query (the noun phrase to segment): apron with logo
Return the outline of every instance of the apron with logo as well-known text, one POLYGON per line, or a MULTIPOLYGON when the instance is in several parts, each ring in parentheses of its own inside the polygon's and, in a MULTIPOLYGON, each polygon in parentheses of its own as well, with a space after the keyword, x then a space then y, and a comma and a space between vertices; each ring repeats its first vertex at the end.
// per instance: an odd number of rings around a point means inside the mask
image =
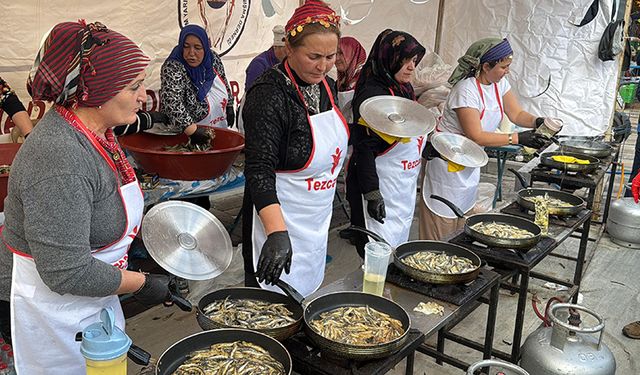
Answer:
POLYGON ((199 125, 222 128, 227 128, 226 109, 229 99, 225 82, 215 70, 216 76, 211 87, 206 96, 207 103, 209 108, 207 116, 206 116, 195 124, 199 125))
MULTIPOLYGON (((61 375, 84 374, 86 371, 84 358, 80 352, 80 343, 75 341, 75 335, 90 324, 99 321, 99 314, 102 308, 112 307, 116 314, 116 325, 124 330, 125 321, 118 296, 96 297, 79 296, 68 294, 61 295, 52 291, 43 282, 36 268, 36 264, 31 256, 6 245, 13 253, 13 266, 11 296, 11 310, 12 340, 16 372, 27 375, 61 375)), ((127 221, 125 230, 119 239, 113 243, 102 248, 92 251, 93 257, 123 270, 127 268, 128 250, 139 229, 143 214, 144 202, 142 192, 136 180, 118 188, 125 209, 127 221)), ((87 129, 81 126, 81 131, 91 142, 118 177, 116 167, 112 159, 87 129)))
MULTIPOLYGON (((457 172, 448 172, 448 162, 439 158, 435 158, 427 162, 423 184, 423 199, 430 210, 439 216, 452 219, 456 217, 449 207, 439 201, 429 198, 433 194, 438 195, 452 202, 466 213, 474 206, 477 199, 477 190, 480 179, 480 168, 471 168, 467 167, 457 172)), ((499 125, 504 115, 502 103, 497 84, 493 84, 496 100, 496 105, 488 108, 485 103, 483 91, 477 78, 476 84, 481 100, 483 108, 480 114, 482 129, 487 132, 494 132, 499 125)))
POLYGON ((343 114, 346 121, 349 124, 353 123, 353 119, 352 102, 354 96, 355 90, 351 90, 338 92, 338 105, 339 103, 341 113, 343 114))
MULTIPOLYGON (((376 170, 379 181, 379 189, 384 200, 386 217, 383 224, 370 217, 367 211, 367 202, 363 199, 363 206, 366 228, 380 235, 390 244, 395 247, 407 241, 409 237, 409 233, 413 219, 415 207, 415 195, 423 150, 425 146, 425 136, 414 137, 407 143, 397 142, 384 152, 375 158, 376 170)), ((393 96, 394 92, 390 90, 393 96)))
MULTIPOLYGON (((345 121, 335 103, 328 84, 322 80, 330 99, 333 109, 311 116, 307 115, 313 142, 311 154, 305 166, 296 171, 276 171, 276 180, 277 194, 291 242, 293 251, 290 274, 282 273, 281 279, 290 284, 304 296, 308 296, 319 288, 324 278, 328 233, 333 207, 333 202, 338 175, 346 157, 349 132, 345 121)), ((262 247, 267 237, 262 222, 254 208, 252 235, 254 269, 256 269, 262 247)), ((285 68, 304 104, 304 100, 287 63, 285 68)), ((283 293, 278 287, 261 283, 261 287, 283 293)))

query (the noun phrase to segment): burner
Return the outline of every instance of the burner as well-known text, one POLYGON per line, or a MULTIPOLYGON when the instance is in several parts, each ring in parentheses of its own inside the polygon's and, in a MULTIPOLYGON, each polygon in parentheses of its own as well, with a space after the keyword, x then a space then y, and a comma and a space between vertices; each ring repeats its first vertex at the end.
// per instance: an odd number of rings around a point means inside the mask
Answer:
POLYGON ((469 301, 475 294, 477 290, 483 288, 489 281, 485 273, 485 269, 481 269, 478 277, 474 280, 466 284, 445 284, 447 285, 426 283, 412 278, 404 273, 398 268, 394 264, 390 264, 388 268, 387 276, 386 280, 396 285, 433 298, 460 306, 469 301))

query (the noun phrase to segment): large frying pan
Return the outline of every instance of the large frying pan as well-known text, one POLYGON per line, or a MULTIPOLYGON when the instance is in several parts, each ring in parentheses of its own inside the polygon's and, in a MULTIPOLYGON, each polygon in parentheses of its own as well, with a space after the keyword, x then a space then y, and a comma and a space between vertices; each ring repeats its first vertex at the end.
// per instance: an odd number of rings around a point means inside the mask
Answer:
POLYGON ((276 340, 264 334, 248 330, 238 329, 218 329, 197 333, 184 338, 171 346, 160 356, 156 368, 156 375, 170 375, 186 360, 189 354, 197 350, 204 349, 214 344, 220 343, 240 341, 246 341, 260 346, 269 352, 270 355, 277 360, 284 366, 286 374, 291 374, 292 364, 291 358, 288 352, 282 344, 276 340))
POLYGON ((562 139, 559 141, 560 145, 560 152, 573 153, 600 158, 605 158, 611 155, 613 148, 611 145, 605 142, 596 140, 588 140, 574 139, 568 138, 570 139, 562 139))
POLYGON ((223 300, 228 297, 231 299, 250 299, 263 301, 271 303, 280 303, 293 313, 293 317, 296 321, 286 326, 276 328, 260 330, 256 329, 251 329, 260 332, 281 341, 286 339, 298 332, 302 324, 303 318, 303 310, 301 305, 291 298, 285 295, 265 289, 259 288, 242 287, 240 288, 232 288, 217 290, 202 297, 198 304, 196 318, 198 323, 203 330, 209 330, 223 328, 237 328, 220 324, 207 317, 204 313, 204 308, 211 303, 218 300, 223 300))
MULTIPOLYGON (((466 217, 464 228, 464 232, 471 237, 491 247, 525 250, 529 250, 539 242, 541 238, 541 229, 538 225, 531 221, 526 219, 511 215, 496 213, 487 213, 485 214, 477 214, 466 217), (492 222, 508 224, 528 231, 534 234, 532 237, 521 239, 490 236, 479 232, 472 228, 474 225, 483 222, 492 222)), ((430 198, 439 200, 447 205, 459 218, 465 218, 464 213, 454 204, 445 198, 432 194, 430 198)))
MULTIPOLYGON (((396 248, 393 254, 393 262, 403 273, 417 280, 428 283, 435 284, 449 284, 466 283, 476 279, 480 271, 481 261, 479 257, 471 251, 460 246, 454 244, 438 241, 420 241, 410 241, 402 244, 396 248), (445 274, 423 271, 407 265, 401 261, 403 258, 422 251, 443 252, 447 255, 452 256, 454 255, 470 259, 477 268, 474 270, 460 274, 445 274)), ((366 234, 373 238, 374 240, 387 243, 383 237, 367 229, 352 225, 349 229, 361 232, 366 234)))
MULTIPOLYGON (((525 188, 518 191, 517 196, 517 203, 521 206, 531 211, 535 211, 535 203, 528 200, 526 198, 537 196, 542 196, 546 195, 551 198, 556 198, 572 205, 567 207, 554 206, 548 205, 548 211, 550 215, 563 216, 572 216, 577 214, 586 206, 586 202, 581 198, 575 195, 562 191, 553 189, 533 188, 525 188)), ((513 169, 509 169, 509 171, 513 172, 523 186, 528 186, 523 176, 517 171, 513 169)))
POLYGON ((335 292, 320 296, 307 303, 301 295, 286 283, 279 283, 278 286, 304 307, 304 330, 306 335, 318 346, 321 351, 343 358, 358 360, 367 360, 387 357, 402 348, 405 343, 411 323, 409 315, 400 305, 386 298, 371 294, 360 292, 335 292), (382 344, 367 346, 359 346, 342 343, 323 337, 310 326, 310 322, 319 318, 321 313, 343 307, 360 307, 368 306, 401 321, 404 332, 401 336, 391 341, 382 344))
POLYGON ((574 172, 581 172, 588 173, 598 168, 600 163, 599 159, 594 157, 581 154, 562 152, 548 152, 540 155, 540 164, 563 171, 574 172), (568 156, 588 160, 590 164, 567 163, 559 162, 554 160, 552 156, 568 156))

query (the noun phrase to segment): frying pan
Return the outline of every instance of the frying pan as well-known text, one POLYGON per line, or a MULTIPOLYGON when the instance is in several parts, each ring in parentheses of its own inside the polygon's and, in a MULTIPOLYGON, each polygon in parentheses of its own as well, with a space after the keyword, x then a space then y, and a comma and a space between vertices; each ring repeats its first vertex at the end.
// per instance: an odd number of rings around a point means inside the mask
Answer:
POLYGON ((590 172, 598 168, 600 161, 598 158, 581 154, 564 152, 548 152, 540 155, 540 161, 543 165, 563 171, 574 172, 590 172), (581 159, 588 160, 590 164, 566 163, 560 162, 553 160, 553 156, 569 156, 581 159))
POLYGON ((284 304, 287 309, 293 313, 294 322, 286 326, 275 328, 261 330, 257 329, 251 329, 262 333, 281 341, 286 339, 298 332, 302 324, 303 318, 303 310, 301 305, 291 298, 287 296, 267 289, 246 287, 217 290, 202 297, 197 306, 196 317, 198 323, 203 330, 209 330, 223 328, 235 328, 229 326, 220 324, 207 317, 204 311, 205 307, 217 300, 223 300, 228 297, 231 299, 250 299, 263 301, 271 303, 279 303, 284 304))
MULTIPOLYGON (((529 250, 539 242, 541 238, 541 229, 538 225, 531 221, 526 219, 511 215, 496 213, 485 213, 481 214, 477 214, 466 217, 464 228, 466 234, 480 242, 492 247, 515 249, 522 250, 529 250), (484 234, 472 228, 477 223, 493 222, 511 225, 528 231, 534 234, 532 237, 524 238, 520 239, 516 238, 501 238, 484 234)), ((464 213, 454 204, 445 198, 432 194, 430 198, 438 200, 444 203, 460 218, 465 218, 464 213)))
POLYGON ((611 154, 613 147, 609 144, 601 141, 593 140, 564 139, 566 140, 560 140, 560 151, 564 153, 571 153, 600 158, 606 158, 611 154))
MULTIPOLYGON (((573 205, 566 207, 554 206, 548 205, 548 211, 550 215, 563 216, 572 216, 577 214, 586 206, 586 202, 581 198, 575 195, 555 189, 531 188, 525 188, 518 191, 517 196, 517 203, 522 207, 535 212, 535 203, 528 200, 525 198, 548 195, 548 197, 558 199, 573 205)), ((528 186, 523 176, 517 171, 510 168, 509 171, 513 172, 523 186, 528 186)))
MULTIPOLYGON (((460 246, 454 244, 438 241, 409 241, 398 246, 393 253, 393 262, 403 273, 417 280, 428 283, 435 284, 449 284, 466 283, 476 279, 480 271, 481 261, 479 257, 471 251, 460 246), (401 259, 422 251, 443 252, 447 255, 468 258, 476 267, 476 269, 462 274, 444 274, 420 270, 405 264, 401 259)), ((365 233, 377 241, 388 243, 383 237, 365 228, 352 225, 349 229, 365 233)))
POLYGON ((367 360, 387 357, 402 348, 405 343, 411 323, 409 315, 400 305, 386 298, 364 292, 335 292, 320 296, 307 303, 297 291, 283 281, 276 284, 299 304, 303 306, 304 330, 306 335, 324 352, 343 358, 358 360, 367 360), (320 318, 321 313, 344 307, 360 307, 367 306, 381 312, 385 313, 402 322, 403 332, 401 336, 391 341, 377 345, 361 346, 345 344, 323 337, 310 326, 310 322, 320 318))
POLYGON ((292 366, 292 361, 288 352, 282 344, 276 340, 264 334, 253 331, 241 329, 218 329, 197 333, 186 337, 177 342, 167 349, 159 358, 156 368, 156 375, 170 375, 186 360, 188 355, 194 351, 204 349, 214 344, 239 341, 246 341, 260 346, 269 352, 270 355, 284 366, 286 374, 291 374, 292 366))

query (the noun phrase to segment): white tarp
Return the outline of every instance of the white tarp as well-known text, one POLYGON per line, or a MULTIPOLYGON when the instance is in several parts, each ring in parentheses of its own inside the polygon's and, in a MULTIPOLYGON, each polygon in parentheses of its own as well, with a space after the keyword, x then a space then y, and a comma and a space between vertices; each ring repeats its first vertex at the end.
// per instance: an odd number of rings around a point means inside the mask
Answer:
MULTIPOLYGON (((607 128, 614 103, 618 61, 602 62, 596 57, 600 37, 610 18, 611 6, 610 1, 600 1, 600 13, 593 22, 581 28, 571 25, 569 21, 578 23, 590 5, 590 0, 445 0, 443 27, 440 53, 446 63, 453 64, 472 42, 482 37, 495 36, 508 37, 514 49, 514 58, 509 79, 524 108, 534 114, 564 118, 566 134, 600 134, 607 128), (544 90, 550 75, 551 83, 547 91, 538 97, 531 98, 544 90)), ((3 31, 0 35, 0 75, 12 84, 26 104, 28 99, 24 85, 29 68, 44 33, 57 22, 84 18, 88 21, 98 20, 138 42, 153 59, 147 82, 149 93, 147 109, 157 109, 160 66, 177 41, 181 24, 192 23, 207 26, 217 51, 224 53, 223 61, 234 90, 241 97, 244 84, 244 71, 252 57, 266 49, 272 42, 271 28, 276 24, 284 24, 298 4, 298 0, 162 0, 151 2, 115 0, 98 2, 75 0, 50 1, 24 0, 19 2, 2 2, 0 9, 3 19, 3 31)), ((368 51, 377 34, 385 28, 409 31, 431 51, 435 43, 438 0, 329 0, 330 4, 347 19, 342 34, 357 37, 368 51)), ((0 133, 6 132, 6 115, 0 124, 0 133)), ((32 113, 32 118, 41 117, 40 113, 32 113)))

